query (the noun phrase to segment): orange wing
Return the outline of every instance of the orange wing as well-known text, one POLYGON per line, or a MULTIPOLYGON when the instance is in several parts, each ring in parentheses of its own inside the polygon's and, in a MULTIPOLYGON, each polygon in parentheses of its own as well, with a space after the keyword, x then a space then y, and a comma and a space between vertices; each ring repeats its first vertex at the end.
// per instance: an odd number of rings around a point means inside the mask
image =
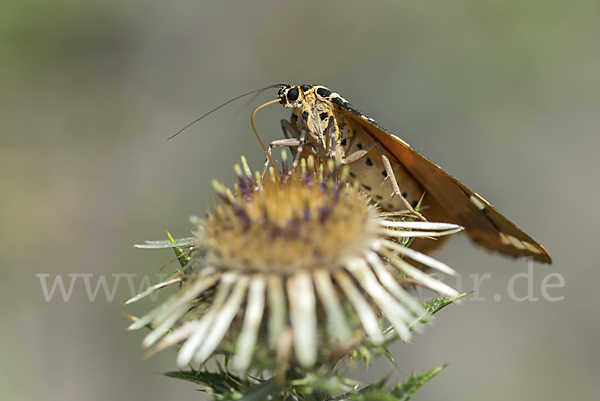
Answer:
POLYGON ((482 197, 470 189, 412 148, 405 142, 386 130, 373 120, 351 106, 347 102, 341 107, 343 112, 374 139, 381 143, 390 159, 406 168, 427 192, 426 196, 433 197, 443 210, 453 220, 450 222, 462 225, 472 240, 482 247, 515 257, 531 257, 535 260, 546 263, 551 263, 551 258, 546 249, 517 227, 500 213, 482 197))

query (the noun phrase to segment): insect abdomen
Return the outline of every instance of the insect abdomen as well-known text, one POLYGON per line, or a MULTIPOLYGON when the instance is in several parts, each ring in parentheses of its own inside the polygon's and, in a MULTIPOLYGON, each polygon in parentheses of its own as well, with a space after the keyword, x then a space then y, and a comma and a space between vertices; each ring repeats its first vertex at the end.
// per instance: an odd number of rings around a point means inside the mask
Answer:
MULTIPOLYGON (((378 148, 374 146, 367 154, 356 161, 349 164, 350 176, 359 182, 362 189, 370 194, 374 201, 378 202, 384 211, 397 211, 406 209, 406 207, 400 198, 397 196, 392 197, 393 190, 390 181, 387 176, 378 148)), ((392 163, 392 167, 396 179, 404 197, 415 207, 422 195, 424 191, 402 166, 392 163)), ((371 138, 357 131, 354 137, 350 138, 344 150, 346 156, 350 155, 362 149, 367 145, 372 142, 371 138)))

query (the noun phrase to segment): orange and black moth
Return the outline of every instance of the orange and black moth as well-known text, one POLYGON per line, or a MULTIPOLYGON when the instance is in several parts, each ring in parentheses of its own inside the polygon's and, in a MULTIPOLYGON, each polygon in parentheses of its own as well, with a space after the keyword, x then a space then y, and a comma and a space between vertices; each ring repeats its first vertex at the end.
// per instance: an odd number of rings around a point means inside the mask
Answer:
MULTIPOLYGON (((357 180, 363 189, 386 211, 412 210, 425 193, 420 211, 427 220, 454 223, 463 226, 474 243, 484 248, 514 257, 531 257, 538 262, 551 263, 551 258, 546 249, 508 220, 483 198, 419 153, 404 141, 387 130, 337 94, 322 86, 304 85, 285 85, 279 90, 278 99, 283 106, 292 110, 291 121, 282 120, 282 126, 286 139, 272 142, 269 149, 278 146, 290 146, 296 155, 311 154, 323 158, 341 157, 342 163, 348 165, 352 179, 357 180)), ((415 241, 414 248, 426 252, 439 245, 441 241, 415 241)))

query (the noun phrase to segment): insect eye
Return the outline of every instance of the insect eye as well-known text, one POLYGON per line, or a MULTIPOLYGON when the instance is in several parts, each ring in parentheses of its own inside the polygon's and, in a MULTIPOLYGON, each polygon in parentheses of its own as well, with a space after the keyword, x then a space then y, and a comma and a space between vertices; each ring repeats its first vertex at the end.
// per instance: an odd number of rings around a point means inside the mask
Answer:
POLYGON ((287 96, 288 100, 293 102, 297 100, 299 96, 299 91, 296 87, 292 88, 288 91, 287 96))

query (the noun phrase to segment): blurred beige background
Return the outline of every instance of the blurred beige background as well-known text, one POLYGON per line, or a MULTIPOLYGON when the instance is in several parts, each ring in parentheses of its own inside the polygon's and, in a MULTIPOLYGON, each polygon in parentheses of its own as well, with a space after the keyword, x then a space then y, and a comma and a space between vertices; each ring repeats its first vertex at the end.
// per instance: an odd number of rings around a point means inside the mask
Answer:
MULTIPOLYGON (((0 397, 4 400, 204 400, 193 385, 153 374, 175 369, 174 355, 170 350, 144 362, 140 345, 144 332, 127 332, 122 310, 139 316, 157 304, 151 301, 126 307, 122 303, 132 295, 126 278, 138 289, 145 274, 155 283, 159 267, 171 258, 170 252, 133 250, 132 244, 164 237, 163 222, 177 238, 189 235, 188 215, 203 213, 211 201, 211 178, 231 185, 234 165, 244 153, 255 170, 261 167, 264 156, 250 129, 249 114, 254 107, 275 97, 276 89, 264 94, 234 119, 244 100, 225 107, 170 141, 164 139, 203 113, 242 93, 275 83, 314 83, 329 86, 485 197, 513 221, 548 248, 556 263, 534 266, 532 284, 536 302, 511 300, 507 290, 512 276, 527 271, 527 264, 477 251, 463 238, 453 240, 438 256, 462 273, 462 291, 473 289, 473 279, 488 274, 474 300, 449 308, 412 344, 398 344, 392 351, 401 368, 398 379, 450 362, 450 366, 418 393, 414 400, 533 400, 598 399, 600 364, 598 301, 599 264, 600 74, 600 3, 596 1, 422 1, 416 2, 290 1, 34 1, 0 1, 0 262, 1 266, 0 397), (68 287, 77 273, 68 303, 57 290, 46 302, 39 274, 46 274, 49 287, 59 275, 68 287), (556 303, 543 298, 540 288, 545 277, 553 272, 563 275, 565 286, 548 290, 551 297, 565 297, 556 303), (122 276, 111 299, 101 289, 91 302, 84 285, 86 276, 93 290, 103 274, 112 290, 117 274, 122 276)), ((261 112, 256 123, 267 142, 282 137, 278 121, 289 114, 276 104, 261 112)), ((369 374, 374 378, 391 368, 379 360, 369 374)), ((525 278, 516 280, 515 294, 522 296, 528 291, 525 278)))

